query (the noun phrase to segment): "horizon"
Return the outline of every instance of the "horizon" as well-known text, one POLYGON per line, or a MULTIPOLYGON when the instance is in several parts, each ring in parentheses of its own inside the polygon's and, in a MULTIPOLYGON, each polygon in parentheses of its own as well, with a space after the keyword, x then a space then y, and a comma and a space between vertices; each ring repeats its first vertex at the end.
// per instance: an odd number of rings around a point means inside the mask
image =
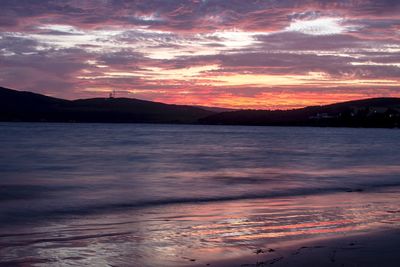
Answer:
POLYGON ((400 97, 400 20, 399 16, 400 2, 392 1, 310 1, 306 2, 290 1, 193 1, 91 1, 83 3, 72 1, 55 2, 49 1, 28 2, 3 1, 0 22, 0 83, 6 87, 69 100, 104 97, 115 90, 118 96, 172 104, 240 109, 284 110, 378 97, 400 97))
MULTIPOLYGON (((190 105, 178 103, 171 103, 156 101, 149 100, 126 96, 122 97, 109 95, 104 97, 98 96, 99 97, 79 98, 71 99, 61 98, 58 99, 73 101, 77 100, 100 99, 128 99, 153 102, 163 104, 171 105, 190 106, 200 108, 206 108, 225 109, 233 111, 246 110, 253 110, 276 111, 287 111, 297 109, 305 108, 315 106, 321 106, 332 105, 349 102, 357 101, 361 101, 375 99, 385 99, 396 98, 400 99, 400 97, 377 97, 363 98, 351 100, 343 100, 345 101, 327 103, 322 105, 312 105, 300 107, 288 108, 284 109, 280 108, 273 109, 263 108, 265 109, 259 108, 232 108, 220 106, 216 106, 194 105, 190 105)), ((21 92, 26 92, 35 93, 30 91, 23 91, 6 87, 0 86, 2 88, 14 91, 21 92)), ((49 95, 41 94, 48 97, 54 97, 49 95)))
MULTIPOLYGON (((232 108, 220 106, 213 106, 195 105, 191 105, 176 103, 171 103, 156 101, 149 100, 126 96, 123 97, 107 95, 109 96, 100 97, 102 96, 97 97, 81 98, 71 99, 59 98, 57 99, 73 101, 79 100, 100 99, 129 99, 134 100, 145 101, 169 105, 190 106, 200 108, 207 108, 224 109, 233 111, 246 110, 274 111, 287 111, 304 108, 316 106, 323 106, 339 104, 343 103, 352 102, 362 101, 376 99, 400 99, 400 97, 381 97, 363 98, 351 100, 347 100, 338 102, 327 103, 323 105, 314 105, 299 107, 283 109, 279 108, 273 109, 249 108, 232 108)), ((6 87, 0 86, 0 88, 6 89, 18 92, 23 92, 34 93, 36 92, 27 91, 23 91, 6 87)), ((43 94, 39 94, 44 96, 51 97, 51 96, 43 94)))

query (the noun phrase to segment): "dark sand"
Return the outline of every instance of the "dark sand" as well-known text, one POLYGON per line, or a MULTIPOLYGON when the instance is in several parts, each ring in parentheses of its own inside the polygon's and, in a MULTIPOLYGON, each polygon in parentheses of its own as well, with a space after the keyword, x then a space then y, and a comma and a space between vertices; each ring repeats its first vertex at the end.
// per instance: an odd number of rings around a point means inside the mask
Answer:
POLYGON ((310 240, 293 244, 265 247, 260 247, 260 249, 254 251, 246 257, 216 262, 193 262, 192 266, 212 266, 223 267, 238 266, 242 267, 263 266, 285 267, 304 266, 310 267, 315 266, 324 266, 375 267, 380 267, 385 266, 396 267, 400 267, 400 230, 389 231, 351 235, 334 238, 329 238, 310 240))

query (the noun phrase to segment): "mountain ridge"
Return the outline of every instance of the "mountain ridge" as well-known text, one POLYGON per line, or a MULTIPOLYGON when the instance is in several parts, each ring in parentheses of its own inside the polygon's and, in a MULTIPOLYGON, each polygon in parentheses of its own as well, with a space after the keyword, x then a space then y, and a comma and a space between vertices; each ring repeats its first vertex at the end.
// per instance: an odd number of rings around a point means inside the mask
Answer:
POLYGON ((221 108, 203 107, 184 105, 168 104, 132 98, 96 98, 69 100, 46 96, 36 93, 21 91, 0 87, 0 121, 61 122, 97 122, 120 123, 168 123, 191 124, 236 125, 295 126, 363 127, 400 127, 400 98, 388 97, 363 99, 318 106, 311 106, 297 109, 285 110, 233 110, 221 108))

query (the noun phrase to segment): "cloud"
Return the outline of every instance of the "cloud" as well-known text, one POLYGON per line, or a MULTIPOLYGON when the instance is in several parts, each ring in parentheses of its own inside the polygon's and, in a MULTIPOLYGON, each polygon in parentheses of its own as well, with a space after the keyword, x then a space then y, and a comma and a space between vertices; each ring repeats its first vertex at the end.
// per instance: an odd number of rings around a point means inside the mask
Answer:
POLYGON ((342 25, 343 19, 339 18, 319 18, 312 20, 296 20, 291 22, 289 26, 284 29, 287 31, 298 32, 306 34, 315 35, 328 35, 339 34, 343 33, 347 31, 347 27, 342 25))
POLYGON ((3 0, 0 12, 0 85, 70 98, 102 96, 109 90, 117 89, 121 95, 178 103, 260 107, 283 107, 295 106, 295 101, 301 105, 367 96, 399 95, 400 73, 400 1, 385 1, 359 0, 337 1, 312 0, 308 1, 286 0, 279 1, 241 0, 169 0, 130 1, 124 0, 59 1, 41 0, 21 1, 3 0))

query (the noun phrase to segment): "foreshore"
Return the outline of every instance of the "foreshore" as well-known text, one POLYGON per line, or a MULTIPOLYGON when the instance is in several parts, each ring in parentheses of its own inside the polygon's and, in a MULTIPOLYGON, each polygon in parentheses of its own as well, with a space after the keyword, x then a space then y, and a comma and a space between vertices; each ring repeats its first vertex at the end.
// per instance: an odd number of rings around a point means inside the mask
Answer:
POLYGON ((398 230, 390 230, 375 232, 351 234, 343 234, 339 236, 332 236, 310 240, 298 241, 278 245, 261 247, 247 256, 233 259, 211 262, 193 262, 192 267, 208 266, 227 267, 232 267, 237 266, 244 267, 261 266, 290 267, 305 266, 309 267, 316 266, 341 266, 364 267, 397 267, 400 263, 400 229, 398 230))

